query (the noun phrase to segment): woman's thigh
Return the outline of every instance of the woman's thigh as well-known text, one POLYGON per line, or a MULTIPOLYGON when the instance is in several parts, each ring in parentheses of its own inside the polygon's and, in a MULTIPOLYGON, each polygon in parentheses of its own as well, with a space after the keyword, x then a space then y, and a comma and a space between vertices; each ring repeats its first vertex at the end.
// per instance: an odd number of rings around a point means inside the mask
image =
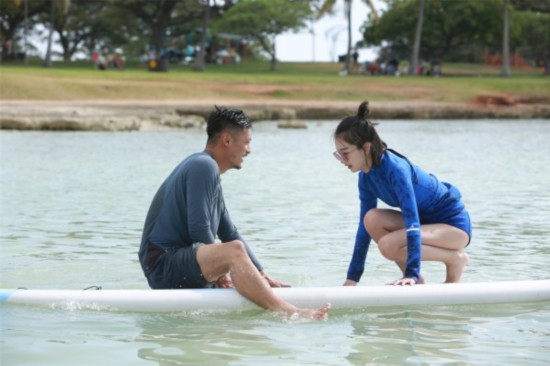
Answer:
MULTIPOLYGON (((367 230, 372 239, 379 244, 382 238, 384 238, 383 242, 387 245, 406 245, 406 232, 403 217, 400 211, 389 209, 372 209, 367 212, 364 219, 364 223, 367 230)), ((470 239, 468 234, 463 230, 448 224, 437 223, 433 224, 422 224, 420 228, 421 232, 422 244, 452 250, 460 250, 466 247, 470 239)))
POLYGON ((450 250, 461 250, 465 248, 469 241, 469 235, 464 231, 448 224, 427 224, 425 225, 421 225, 421 230, 422 244, 450 250))

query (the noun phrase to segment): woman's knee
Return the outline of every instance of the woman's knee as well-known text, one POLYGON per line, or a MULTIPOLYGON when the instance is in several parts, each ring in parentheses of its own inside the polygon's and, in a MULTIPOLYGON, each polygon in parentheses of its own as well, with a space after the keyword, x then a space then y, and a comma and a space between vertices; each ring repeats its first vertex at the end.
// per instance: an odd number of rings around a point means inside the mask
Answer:
POLYGON ((391 245, 382 239, 376 244, 378 244, 378 248, 381 255, 387 259, 392 260, 396 260, 398 256, 398 252, 395 247, 395 246, 391 245))
POLYGON ((374 208, 368 211, 363 219, 363 223, 365 228, 369 234, 376 242, 387 234, 404 228, 404 224, 402 215, 400 211, 389 209, 374 208))
POLYGON ((369 235, 373 236, 373 233, 376 233, 381 224, 382 220, 381 213, 380 215, 380 210, 375 208, 368 211, 365 215, 363 219, 363 223, 365 228, 369 234, 369 235))

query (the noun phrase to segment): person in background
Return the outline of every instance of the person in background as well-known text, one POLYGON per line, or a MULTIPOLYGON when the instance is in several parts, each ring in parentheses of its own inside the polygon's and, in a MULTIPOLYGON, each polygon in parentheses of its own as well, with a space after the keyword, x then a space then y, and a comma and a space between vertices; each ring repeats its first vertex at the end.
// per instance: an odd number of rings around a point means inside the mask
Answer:
POLYGON ((371 237, 376 242, 382 255, 386 258, 395 262, 402 271, 402 277, 389 283, 395 285, 412 285, 424 282, 421 272, 421 260, 443 262, 446 267, 446 283, 458 283, 469 259, 464 250, 471 240, 471 225, 469 215, 462 202, 459 190, 451 184, 439 181, 435 176, 426 172, 409 161, 406 157, 387 147, 378 134, 373 123, 368 119, 369 112, 368 101, 359 105, 357 115, 348 117, 341 121, 334 132, 335 157, 353 173, 359 172, 358 181, 360 204, 360 215, 353 253, 344 286, 355 286, 362 276, 371 237), (401 210, 377 208, 378 199, 401 210))
POLYGON ((235 288, 242 295, 262 308, 288 315, 297 314, 305 318, 324 319, 330 308, 330 303, 319 309, 299 308, 276 296, 271 287, 289 287, 269 276, 239 233, 231 220, 224 201, 220 175, 230 169, 241 169, 244 157, 251 153, 252 125, 242 110, 216 106, 207 120, 207 142, 204 151, 192 154, 182 161, 164 181, 153 198, 144 225, 142 240, 138 255, 142 268, 151 288, 158 289, 201 288, 210 287, 235 288), (217 235, 221 243, 215 241, 217 235))

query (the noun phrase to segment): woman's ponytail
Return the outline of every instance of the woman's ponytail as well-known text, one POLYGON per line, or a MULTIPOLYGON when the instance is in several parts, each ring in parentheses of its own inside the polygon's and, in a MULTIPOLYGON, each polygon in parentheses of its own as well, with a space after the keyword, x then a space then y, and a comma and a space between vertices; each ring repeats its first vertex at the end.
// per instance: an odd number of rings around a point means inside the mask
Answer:
POLYGON ((368 101, 363 101, 360 105, 358 109, 357 116, 358 118, 363 119, 368 121, 368 116, 370 111, 369 109, 369 105, 368 101))

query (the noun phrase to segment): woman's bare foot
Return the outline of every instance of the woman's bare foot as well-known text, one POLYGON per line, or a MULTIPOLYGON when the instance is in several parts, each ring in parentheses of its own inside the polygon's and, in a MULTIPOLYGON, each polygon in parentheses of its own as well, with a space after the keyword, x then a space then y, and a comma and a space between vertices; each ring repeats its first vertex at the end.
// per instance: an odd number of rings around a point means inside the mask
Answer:
POLYGON ((451 263, 447 265, 447 274, 445 283, 456 283, 460 282, 461 277, 463 273, 465 267, 468 263, 470 257, 464 252, 456 252, 456 259, 451 263))

